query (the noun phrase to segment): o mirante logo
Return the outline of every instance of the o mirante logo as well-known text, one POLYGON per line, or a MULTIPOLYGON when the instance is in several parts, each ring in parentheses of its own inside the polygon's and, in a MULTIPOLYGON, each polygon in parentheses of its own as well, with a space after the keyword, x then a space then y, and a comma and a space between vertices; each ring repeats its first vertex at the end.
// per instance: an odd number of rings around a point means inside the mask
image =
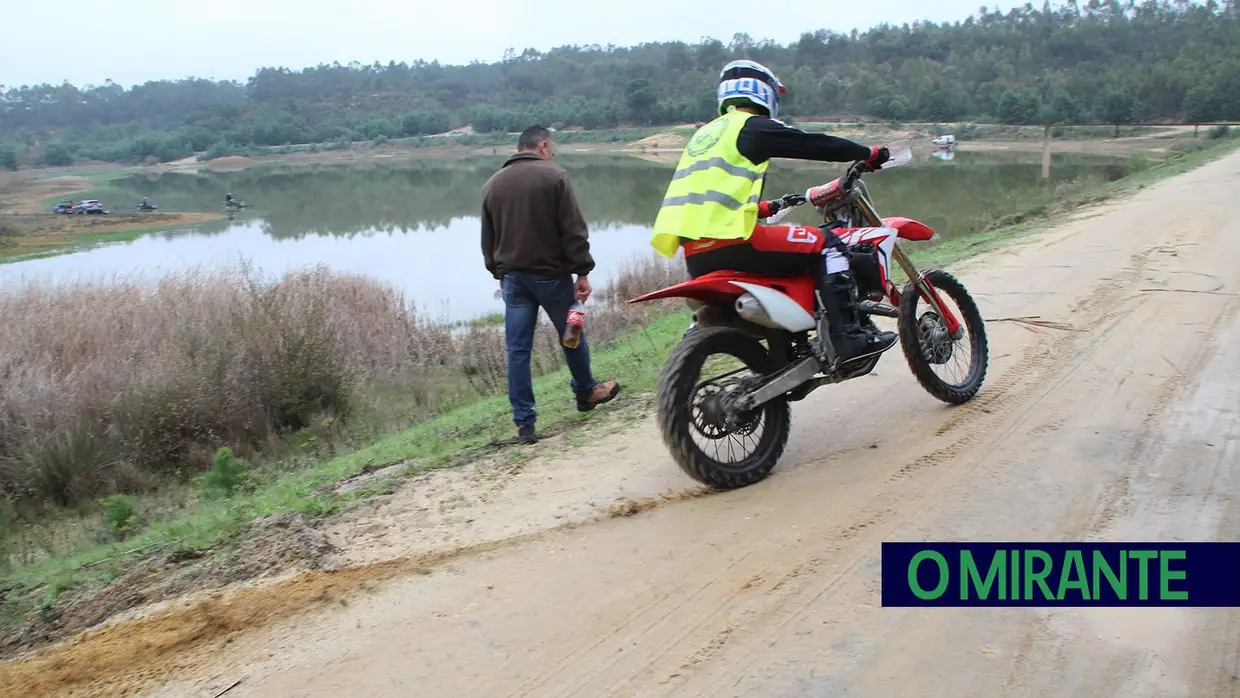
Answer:
POLYGON ((887 607, 939 606, 1139 606, 1240 607, 1240 543, 1030 543, 1026 542, 984 543, 886 543, 882 543, 882 606, 887 607))

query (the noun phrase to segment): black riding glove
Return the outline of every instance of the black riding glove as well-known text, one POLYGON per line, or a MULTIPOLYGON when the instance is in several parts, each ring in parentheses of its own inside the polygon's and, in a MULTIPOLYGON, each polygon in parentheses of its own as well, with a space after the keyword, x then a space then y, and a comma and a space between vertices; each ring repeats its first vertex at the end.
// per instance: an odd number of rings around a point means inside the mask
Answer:
POLYGON ((866 160, 866 167, 872 171, 876 171, 880 169, 883 164, 890 160, 890 153, 888 147, 878 146, 871 147, 871 154, 870 158, 866 160))

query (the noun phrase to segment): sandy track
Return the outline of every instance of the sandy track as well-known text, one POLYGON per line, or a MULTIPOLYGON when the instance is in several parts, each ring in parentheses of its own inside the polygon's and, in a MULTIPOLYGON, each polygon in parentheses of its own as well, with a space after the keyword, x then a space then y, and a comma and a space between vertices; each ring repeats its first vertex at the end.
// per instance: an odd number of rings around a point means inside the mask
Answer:
MULTIPOLYGON (((425 477, 342 522, 330 533, 353 566, 477 545, 476 554, 451 557, 428 574, 400 575, 380 585, 342 576, 340 603, 212 642, 145 666, 150 696, 211 696, 240 679, 227 698, 246 696, 980 696, 1239 696, 1240 611, 1225 610, 880 609, 879 545, 883 540, 1226 539, 1236 536, 1240 452, 1240 271, 1230 253, 1239 209, 1240 155, 1233 155, 1126 200, 1095 209, 1044 236, 956 268, 990 319, 1037 315, 1072 327, 1061 331, 1008 322, 991 322, 992 370, 986 386, 972 404, 946 408, 917 388, 898 352, 885 357, 877 375, 825 390, 794 406, 793 443, 771 480, 745 490, 706 497, 670 463, 647 418, 563 458, 483 466, 425 477)), ((80 694, 104 695, 136 684, 133 673, 102 678, 80 694)))

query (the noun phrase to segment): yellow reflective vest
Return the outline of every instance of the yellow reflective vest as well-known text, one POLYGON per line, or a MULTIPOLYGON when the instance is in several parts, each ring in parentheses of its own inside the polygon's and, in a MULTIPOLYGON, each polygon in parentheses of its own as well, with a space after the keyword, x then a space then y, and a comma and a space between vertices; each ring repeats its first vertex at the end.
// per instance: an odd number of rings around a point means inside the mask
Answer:
POLYGON ((769 161, 756 165, 737 150, 737 138, 746 121, 754 114, 733 109, 697 130, 684 150, 655 221, 651 244, 661 255, 673 258, 683 239, 749 239, 758 220, 758 208, 769 161))

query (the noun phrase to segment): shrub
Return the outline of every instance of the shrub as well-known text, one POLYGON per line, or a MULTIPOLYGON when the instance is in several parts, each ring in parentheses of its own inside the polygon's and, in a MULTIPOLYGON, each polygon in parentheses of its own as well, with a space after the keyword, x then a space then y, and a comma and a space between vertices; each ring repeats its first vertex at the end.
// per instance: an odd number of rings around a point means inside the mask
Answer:
POLYGON ((113 494, 102 500, 108 533, 116 539, 122 540, 133 534, 141 524, 141 519, 138 508, 131 498, 122 494, 113 494))
POLYGON ((368 382, 399 379, 413 331, 398 293, 370 281, 316 269, 268 282, 242 268, 208 274, 196 272, 150 284, 79 281, 51 287, 35 283, 0 294, 0 311, 7 320, 0 327, 0 376, 0 458, 15 465, 0 471, 0 492, 65 503, 150 483, 143 476, 205 466, 205 456, 221 444, 259 446, 271 436, 303 426, 322 413, 346 416, 365 401, 361 396, 368 382))
MULTIPOLYGON (((50 285, 35 282, 0 291, 0 440, 0 498, 16 503, 69 505, 114 493, 148 491, 170 477, 184 477, 210 469, 203 488, 228 495, 241 485, 246 468, 232 453, 257 452, 286 435, 310 426, 361 424, 369 437, 385 426, 406 426, 478 398, 506 391, 506 356, 502 326, 475 324, 463 330, 427 321, 395 289, 365 277, 335 273, 319 267, 267 280, 244 265, 210 272, 194 271, 150 283, 81 281, 50 285)), ((588 332, 593 346, 604 344, 621 332, 644 325, 659 304, 628 306, 622 301, 683 277, 677 262, 632 262, 610 289, 601 287, 591 305, 588 332)), ((536 342, 535 371, 553 370, 564 362, 555 333, 543 317, 536 342)))
POLYGON ((228 447, 222 447, 216 454, 213 460, 212 468, 203 476, 203 491, 207 497, 213 499, 230 498, 239 490, 245 488, 250 482, 247 463, 243 460, 236 458, 228 447))

